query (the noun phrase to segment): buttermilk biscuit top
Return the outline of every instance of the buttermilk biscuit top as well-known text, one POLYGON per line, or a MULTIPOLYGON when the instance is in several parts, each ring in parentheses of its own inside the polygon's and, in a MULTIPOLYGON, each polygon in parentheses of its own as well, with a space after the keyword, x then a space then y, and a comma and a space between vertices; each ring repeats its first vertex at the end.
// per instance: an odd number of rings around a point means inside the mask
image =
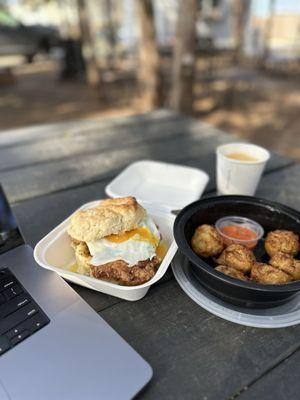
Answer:
POLYGON ((134 197, 123 197, 125 198, 112 199, 108 199, 101 202, 94 208, 76 211, 71 218, 71 223, 68 229, 68 234, 74 239, 79 241, 90 242, 96 241, 113 234, 118 234, 123 232, 132 230, 137 228, 141 222, 146 216, 146 211, 143 207, 139 205, 134 197))

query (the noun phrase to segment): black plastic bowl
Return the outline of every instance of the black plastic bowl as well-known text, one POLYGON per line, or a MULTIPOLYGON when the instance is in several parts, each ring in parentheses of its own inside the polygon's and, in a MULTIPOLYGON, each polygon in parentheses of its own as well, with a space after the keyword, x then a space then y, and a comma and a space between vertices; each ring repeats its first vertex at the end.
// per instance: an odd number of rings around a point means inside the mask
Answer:
MULTIPOLYGON (((215 270, 215 264, 212 259, 202 258, 195 254, 190 245, 192 236, 196 228, 202 224, 214 224, 219 218, 230 215, 236 215, 250 218, 262 225, 266 234, 270 231, 281 229, 291 230, 296 233, 300 233, 300 213, 286 206, 267 200, 254 197, 231 195, 207 198, 193 203, 184 208, 177 216, 174 226, 174 236, 180 251, 186 256, 190 263, 195 276, 206 289, 223 300, 236 305, 252 308, 262 308, 273 307, 285 303, 300 290, 300 281, 277 285, 265 285, 234 279, 215 270)), ((268 258, 265 252, 262 239, 254 250, 256 256, 259 261, 267 262, 268 258)))

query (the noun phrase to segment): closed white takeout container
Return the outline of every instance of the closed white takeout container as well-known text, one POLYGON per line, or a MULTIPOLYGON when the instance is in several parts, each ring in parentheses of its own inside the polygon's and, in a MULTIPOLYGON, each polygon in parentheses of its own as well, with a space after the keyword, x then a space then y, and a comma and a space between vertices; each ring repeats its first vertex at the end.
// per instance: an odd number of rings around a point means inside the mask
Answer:
POLYGON ((106 192, 109 197, 115 197, 134 196, 141 201, 154 203, 168 211, 181 209, 188 204, 200 198, 209 180, 209 177, 206 172, 196 168, 168 163, 149 160, 141 160, 131 164, 126 168, 107 185, 106 192))
MULTIPOLYGON (((82 286, 127 300, 134 301, 138 300, 145 296, 151 285, 159 280, 166 272, 177 250, 177 246, 173 236, 173 225, 175 217, 170 210, 181 208, 187 204, 199 198, 202 194, 209 179, 206 173, 198 169, 151 161, 140 161, 130 165, 106 187, 106 193, 113 197, 121 197, 129 195, 135 196, 157 225, 167 248, 167 252, 154 277, 144 284, 135 286, 123 286, 70 271, 69 267, 76 263, 74 251, 70 245, 70 239, 67 233, 67 229, 70 223, 70 216, 48 234, 35 246, 34 255, 36 262, 42 267, 54 271, 67 280, 82 286), (187 187, 188 196, 179 195, 176 200, 176 190, 185 191, 187 187), (153 197, 148 198, 153 188, 153 197), (168 189, 170 198, 167 197, 168 189), (162 203, 163 198, 167 203, 162 203), (140 188, 144 186, 144 191, 140 188)), ((101 200, 97 200, 83 205, 80 209, 93 208, 101 200)))

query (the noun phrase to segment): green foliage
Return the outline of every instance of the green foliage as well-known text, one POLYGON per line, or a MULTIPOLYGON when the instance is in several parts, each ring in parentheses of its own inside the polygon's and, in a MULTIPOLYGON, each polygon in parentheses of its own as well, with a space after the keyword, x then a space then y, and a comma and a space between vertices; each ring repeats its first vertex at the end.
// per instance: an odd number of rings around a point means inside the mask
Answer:
POLYGON ((0 7, 0 24, 6 26, 15 26, 17 25, 17 21, 6 12, 5 13, 5 9, 0 7))

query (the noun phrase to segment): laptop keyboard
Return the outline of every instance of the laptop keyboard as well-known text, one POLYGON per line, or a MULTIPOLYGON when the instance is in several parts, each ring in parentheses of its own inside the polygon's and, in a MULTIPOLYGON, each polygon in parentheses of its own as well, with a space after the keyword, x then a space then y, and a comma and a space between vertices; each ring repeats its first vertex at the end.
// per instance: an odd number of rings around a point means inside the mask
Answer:
POLYGON ((0 355, 1 355, 37 331, 50 322, 49 318, 45 314, 8 268, 0 269, 0 355))

